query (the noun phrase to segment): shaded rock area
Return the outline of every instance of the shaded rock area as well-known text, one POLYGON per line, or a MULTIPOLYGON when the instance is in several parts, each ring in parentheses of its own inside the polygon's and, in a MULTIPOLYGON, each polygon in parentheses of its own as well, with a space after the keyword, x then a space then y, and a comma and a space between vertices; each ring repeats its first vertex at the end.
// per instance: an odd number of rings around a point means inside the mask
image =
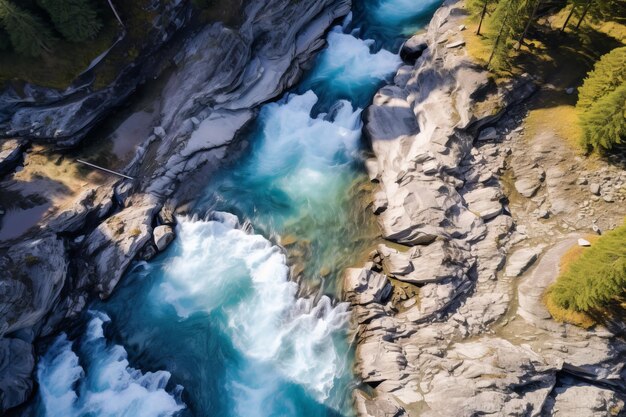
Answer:
MULTIPOLYGON (((387 300, 374 297, 376 287, 351 278, 344 281, 346 299, 352 302, 356 341, 356 372, 364 383, 354 394, 358 416, 386 417, 413 416, 440 416, 619 415, 624 412, 622 371, 625 342, 601 326, 589 331, 554 322, 543 305, 543 292, 557 277, 560 255, 578 240, 571 232, 610 228, 626 214, 622 208, 600 218, 589 215, 595 207, 610 203, 598 196, 591 198, 589 189, 573 176, 577 169, 596 183, 599 175, 572 165, 572 161, 584 162, 570 151, 556 149, 546 141, 535 144, 519 139, 523 134, 524 102, 542 82, 525 74, 512 82, 496 84, 485 70, 473 64, 467 56, 460 31, 466 13, 459 1, 449 0, 435 14, 425 34, 415 35, 409 45, 427 44, 414 64, 399 69, 392 85, 382 87, 365 113, 365 130, 375 156, 366 163, 372 181, 377 184, 372 205, 385 238, 394 243, 379 245, 361 272, 351 271, 352 276, 375 277, 378 284, 388 277, 392 295, 387 300), (365 291, 356 302, 353 293, 365 291), (592 200, 586 203, 571 195, 592 200)), ((615 188, 622 183, 618 168, 605 168, 611 171, 612 198, 620 198, 615 188)))
MULTIPOLYGON (((173 240, 176 212, 184 211, 184 205, 198 193, 198 181, 204 181, 227 158, 237 154, 244 145, 233 140, 255 116, 260 105, 276 97, 295 83, 324 44, 323 35, 333 22, 350 11, 349 0, 265 0, 241 6, 242 24, 236 29, 218 23, 210 24, 185 40, 174 60, 175 68, 157 85, 163 92, 149 104, 156 109, 146 116, 149 124, 138 129, 142 137, 127 159, 120 159, 116 169, 132 179, 83 171, 69 155, 54 153, 39 145, 24 152, 23 137, 53 141, 58 146, 78 143, 112 102, 106 100, 127 97, 136 85, 126 83, 93 93, 86 90, 75 90, 54 94, 26 86, 26 100, 12 102, 10 90, 0 97, 0 131, 19 140, 5 142, 1 151, 0 168, 10 167, 0 182, 0 263, 5 273, 0 282, 0 347, 4 353, 0 362, 0 413, 20 404, 32 394, 33 347, 77 315, 94 296, 105 298, 111 294, 133 260, 151 258, 173 240), (27 218, 28 222, 16 229, 11 219, 27 218), (49 117, 54 123, 39 123, 49 117)), ((173 25, 184 23, 173 16, 173 25)), ((173 7, 188 2, 172 2, 173 7)))
MULTIPOLYGON (((76 78, 70 86, 64 90, 51 89, 27 83, 7 83, 0 91, 0 138, 19 138, 51 143, 60 147, 75 146, 88 134, 91 128, 115 107, 123 103, 145 80, 156 76, 163 69, 162 62, 167 62, 161 55, 177 33, 189 23, 192 13, 191 2, 178 0, 169 2, 158 2, 151 7, 158 7, 158 16, 153 21, 152 26, 147 30, 141 45, 133 44, 137 57, 125 67, 121 69, 110 84, 103 87, 96 86, 94 71, 98 64, 92 65, 76 78)), ((146 13, 155 13, 150 10, 146 13)))

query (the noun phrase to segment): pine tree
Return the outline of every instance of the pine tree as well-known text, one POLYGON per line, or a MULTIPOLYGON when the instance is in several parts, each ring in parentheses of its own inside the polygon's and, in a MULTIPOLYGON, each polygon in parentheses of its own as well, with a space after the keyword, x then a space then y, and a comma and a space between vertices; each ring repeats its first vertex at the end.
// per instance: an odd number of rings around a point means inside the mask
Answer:
POLYGON ((476 33, 478 35, 480 35, 484 19, 493 0, 467 0, 466 3, 468 9, 472 15, 479 18, 479 21, 476 33))
POLYGON ((560 275, 555 284, 549 289, 549 296, 557 305, 563 308, 577 311, 588 312, 605 307, 612 300, 623 295, 626 288, 626 224, 605 234, 589 248, 560 275))
POLYGON ((49 43, 53 38, 52 33, 39 18, 26 10, 19 7, 7 0, 0 0, 0 23, 9 36, 12 46, 17 53, 34 57, 38 57, 45 51, 50 51, 49 43))
POLYGON ((616 145, 621 144, 626 136, 626 47, 620 47, 601 57, 590 72, 579 89, 579 98, 577 104, 577 108, 580 114, 580 122, 583 132, 581 144, 584 148, 599 151, 610 150, 616 145))
POLYGON ((533 7, 535 3, 531 0, 501 0, 497 5, 490 20, 491 24, 491 28, 498 30, 497 35, 491 33, 491 37, 495 39, 491 55, 489 59, 489 66, 493 68, 501 70, 506 69, 510 66, 510 52, 515 42, 522 34, 533 12, 533 7))
POLYGON ((617 48, 606 54, 596 63, 593 70, 589 72, 582 85, 579 89, 579 98, 577 104, 577 108, 581 111, 588 109, 602 97, 614 90, 626 80, 626 47, 617 48))
POLYGON ((93 6, 89 0, 38 0, 38 4, 48 12, 56 28, 68 41, 79 42, 94 38, 102 27, 102 25, 93 6))
POLYGON ((582 145, 587 149, 591 148, 597 151, 610 150, 616 145, 621 144, 626 138, 626 80, 622 84, 613 91, 603 96, 599 99, 587 110, 582 114, 580 120, 583 131, 582 145))

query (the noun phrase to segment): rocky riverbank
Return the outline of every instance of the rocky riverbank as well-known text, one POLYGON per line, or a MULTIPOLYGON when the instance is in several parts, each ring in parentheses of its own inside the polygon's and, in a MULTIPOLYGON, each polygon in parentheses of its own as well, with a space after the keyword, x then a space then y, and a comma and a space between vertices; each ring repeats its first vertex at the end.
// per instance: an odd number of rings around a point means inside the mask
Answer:
POLYGON ((559 252, 576 241, 571 234, 590 232, 593 224, 606 229, 620 222, 626 212, 611 201, 623 201, 624 170, 608 166, 584 171, 592 162, 583 160, 547 132, 531 138, 524 138, 524 102, 543 82, 526 75, 504 84, 496 84, 487 71, 471 62, 464 47, 465 11, 461 1, 446 1, 435 14, 426 32, 415 36, 405 44, 402 57, 418 61, 400 68, 392 84, 381 89, 366 112, 365 131, 370 140, 374 157, 366 162, 371 179, 377 186, 372 205, 388 244, 379 245, 364 268, 348 270, 344 282, 345 298, 352 303, 357 344, 356 371, 365 384, 354 392, 359 416, 372 416, 573 415, 618 415, 624 408, 622 355, 626 347, 621 338, 602 326, 589 331, 553 322, 541 302, 542 292, 557 276, 559 252))
POLYGON ((84 129, 99 116, 92 99, 79 100, 68 108, 49 103, 38 110, 26 105, 3 109, 14 114, 4 132, 19 139, 2 146, 0 168, 9 172, 2 182, 3 189, 24 200, 43 196, 44 201, 33 202, 43 212, 35 224, 0 242, 0 264, 5 272, 0 285, 0 358, 0 412, 23 404, 32 393, 38 342, 56 331, 79 313, 93 296, 105 297, 109 295, 134 259, 148 259, 167 246, 173 237, 174 211, 195 195, 198 185, 194 178, 204 180, 229 155, 245 144, 233 144, 236 134, 253 119, 259 105, 277 96, 296 82, 317 51, 324 46, 323 35, 333 22, 350 11, 348 0, 314 0, 303 3, 284 0, 268 0, 248 5, 242 12, 243 22, 237 30, 218 23, 210 25, 186 41, 175 58, 176 68, 166 79, 163 93, 156 101, 158 122, 140 145, 136 155, 120 170, 134 180, 108 177, 93 182, 80 175, 47 176, 68 164, 62 156, 51 160, 44 151, 26 150, 21 136, 53 137, 84 129), (32 125, 40 117, 53 117, 54 123, 41 125, 32 133, 19 126, 32 125))

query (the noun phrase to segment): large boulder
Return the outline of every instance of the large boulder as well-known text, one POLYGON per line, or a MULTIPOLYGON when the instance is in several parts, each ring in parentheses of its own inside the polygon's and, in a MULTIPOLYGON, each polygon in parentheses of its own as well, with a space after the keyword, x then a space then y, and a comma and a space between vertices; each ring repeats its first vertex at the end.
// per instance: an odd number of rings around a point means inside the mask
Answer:
POLYGON ((136 198, 133 205, 122 210, 109 218, 88 235, 85 241, 85 252, 92 264, 94 273, 93 280, 100 297, 105 298, 109 296, 132 261, 151 239, 152 235, 152 222, 157 206, 156 202, 150 195, 136 198))
POLYGON ((505 275, 509 277, 516 277, 520 275, 530 266, 534 263, 537 257, 541 250, 541 248, 523 248, 514 252, 509 258, 505 272, 505 275))
POLYGON ((34 239, 21 242, 0 253, 0 268, 3 274, 3 278, 0 282, 0 336, 7 333, 34 326, 42 321, 56 302, 65 283, 68 265, 64 241, 53 234, 46 234, 34 239))
POLYGON ((159 251, 164 251, 174 239, 175 237, 174 229, 169 225, 161 225, 154 228, 153 237, 154 243, 159 251))
POLYGON ((402 281, 419 284, 439 282, 447 278, 460 278, 468 271, 471 264, 468 249, 452 240, 439 239, 430 244, 414 246, 405 251, 400 251, 382 244, 378 246, 377 250, 381 258, 381 264, 384 272, 402 281))
POLYGON ((392 290, 392 286, 386 276, 370 270, 362 268, 348 268, 345 272, 343 281, 344 289, 344 298, 354 304, 358 304, 363 305, 373 303, 381 304, 387 301, 392 290))

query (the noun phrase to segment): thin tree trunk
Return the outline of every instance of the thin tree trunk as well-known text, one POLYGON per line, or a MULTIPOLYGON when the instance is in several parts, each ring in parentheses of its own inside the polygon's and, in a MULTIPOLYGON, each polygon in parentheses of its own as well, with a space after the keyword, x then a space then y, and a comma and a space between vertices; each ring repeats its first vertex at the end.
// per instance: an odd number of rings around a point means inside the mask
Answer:
POLYGON ((482 27, 483 20, 486 14, 488 2, 488 0, 484 0, 483 9, 482 7, 481 15, 479 23, 476 34, 479 35, 480 35, 481 25, 482 27))
POLYGON ((578 30, 587 13, 591 6, 593 2, 593 0, 588 0, 582 15, 576 26, 576 30, 578 30))
POLYGON ((125 26, 118 13, 115 7, 112 2, 112 0, 108 0, 108 3, 115 16, 122 27, 123 28, 125 29, 125 26))
POLYGON ((507 10, 503 19, 503 21, 498 34, 494 43, 494 46, 490 55, 489 59, 488 60, 487 67, 488 69, 495 53, 497 47, 499 43, 505 26, 508 19, 508 17, 510 10, 511 0, 509 0, 507 10))
POLYGON ((536 1, 531 14, 523 31, 518 42, 517 50, 519 51, 520 50, 527 33, 535 17, 538 7, 541 2, 541 0, 536 0, 536 1))
POLYGON ((560 32, 563 33, 565 30, 568 23, 574 12, 576 8, 576 4, 572 4, 572 8, 567 17, 560 32))

